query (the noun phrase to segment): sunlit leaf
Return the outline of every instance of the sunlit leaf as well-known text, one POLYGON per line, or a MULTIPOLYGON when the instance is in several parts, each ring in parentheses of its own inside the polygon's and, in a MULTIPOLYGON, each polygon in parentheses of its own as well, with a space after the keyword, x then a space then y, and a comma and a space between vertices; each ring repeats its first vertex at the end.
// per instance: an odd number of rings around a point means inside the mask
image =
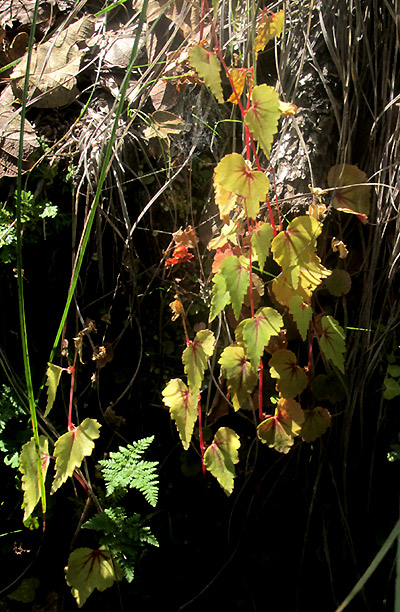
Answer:
POLYGON ((270 374, 272 378, 278 378, 277 387, 284 398, 288 399, 293 398, 304 391, 308 383, 308 379, 304 369, 297 365, 297 360, 295 355, 292 351, 285 349, 280 349, 274 353, 269 362, 270 370, 270 374))
POLYGON ((281 398, 277 405, 274 416, 269 416, 257 426, 257 434, 260 440, 271 448, 285 454, 288 453, 294 441, 294 437, 299 435, 304 419, 304 412, 298 403, 292 399, 285 399, 281 398))
POLYGON ((349 252, 345 244, 340 240, 334 237, 331 241, 331 245, 333 252, 338 252, 339 256, 339 258, 343 259, 347 258, 347 256, 349 252))
POLYGON ((346 350, 345 339, 345 332, 334 318, 330 316, 323 316, 320 321, 321 327, 321 335, 319 339, 320 344, 320 348, 325 357, 331 360, 338 369, 344 374, 344 354, 346 350))
POLYGON ((48 367, 46 371, 46 381, 45 385, 48 387, 47 392, 47 402, 44 417, 47 417, 53 405, 55 398, 57 389, 60 379, 62 371, 62 368, 53 364, 48 363, 48 367))
POLYGON ((251 105, 249 109, 245 114, 244 121, 246 125, 249 129, 254 139, 258 141, 268 159, 274 134, 276 134, 279 120, 281 113, 279 106, 279 94, 271 87, 263 84, 253 88, 251 96, 251 105))
POLYGON ((263 172, 251 169, 242 156, 237 153, 231 153, 222 158, 215 169, 214 184, 219 184, 227 191, 246 198, 246 203, 248 215, 254 219, 258 211, 260 201, 264 202, 266 198, 269 188, 269 181, 263 172))
POLYGON ((229 74, 236 92, 237 96, 236 96, 234 91, 229 98, 230 103, 238 104, 238 99, 242 95, 247 74, 247 68, 229 68, 229 74))
POLYGON ((158 110, 153 113, 150 117, 151 123, 144 131, 144 138, 148 139, 153 138, 160 138, 168 140, 170 135, 176 135, 182 132, 185 128, 185 122, 179 117, 168 111, 158 110))
POLYGON ((325 285, 331 294, 331 295, 339 297, 345 295, 350 292, 351 286, 351 279, 350 274, 346 271, 339 268, 335 268, 332 273, 325 281, 325 285))
POLYGON ((257 226, 253 232, 251 237, 252 255, 253 261, 258 261, 261 270, 263 269, 268 254, 270 250, 271 243, 273 238, 273 230, 272 225, 268 223, 260 222, 257 226))
POLYGON ((229 225, 224 225, 221 230, 221 233, 210 241, 207 248, 210 250, 213 250, 218 248, 222 248, 230 242, 235 242, 235 238, 238 231, 236 223, 234 221, 230 221, 229 225))
POLYGON ((212 292, 211 305, 209 317, 209 321, 212 322, 219 313, 231 302, 231 298, 226 286, 225 278, 220 270, 213 278, 213 285, 212 292))
POLYGON ((217 480, 227 495, 231 494, 234 486, 235 470, 235 464, 239 462, 238 450, 240 446, 239 436, 231 429, 227 427, 221 427, 216 433, 212 443, 207 449, 204 455, 204 463, 206 467, 217 480))
POLYGON ((188 385, 191 392, 195 395, 199 393, 204 376, 204 372, 207 366, 207 359, 212 356, 214 350, 215 338, 213 332, 210 330, 207 329, 197 332, 194 340, 189 343, 182 356, 182 360, 185 367, 185 372, 188 378, 188 385))
POLYGON ((303 440, 307 442, 312 442, 323 435, 330 426, 331 424, 331 415, 327 409, 321 407, 317 407, 313 409, 304 411, 305 416, 305 420, 302 426, 300 434, 303 440))
POLYGON ((109 552, 106 547, 101 547, 97 550, 93 550, 89 548, 79 548, 73 551, 69 556, 68 561, 68 565, 65 569, 67 583, 71 588, 72 595, 76 600, 79 609, 82 607, 95 588, 102 591, 112 586, 115 581, 121 580, 123 576, 122 572, 109 552))
MULTIPOLYGON (((77 81, 76 76, 79 71, 83 53, 78 43, 86 42, 93 32, 95 25, 95 19, 85 16, 55 34, 47 41, 39 44, 33 50, 30 67, 28 97, 34 97, 41 96, 32 105, 42 108, 53 108, 70 104, 77 96, 79 92, 76 86, 77 81)), ((11 80, 13 91, 17 98, 21 98, 25 76, 27 69, 27 56, 24 56, 19 64, 14 69, 11 75, 11 80)))
POLYGON ((252 318, 246 319, 241 322, 238 327, 242 329, 242 336, 249 358, 254 369, 257 370, 262 355, 272 336, 278 336, 280 330, 283 326, 283 321, 281 316, 274 308, 265 307, 258 310, 252 318))
MULTIPOLYGON (((22 488, 24 492, 24 514, 23 521, 26 521, 33 511, 39 501, 41 496, 40 483, 38 469, 38 462, 35 441, 33 437, 22 446, 22 450, 19 459, 19 469, 22 474, 22 488)), ((39 438, 39 444, 41 460, 41 465, 43 481, 45 481, 50 458, 48 452, 48 439, 42 435, 39 438)))
POLYGON ((371 186, 367 185, 368 179, 365 173, 354 165, 344 164, 331 167, 328 174, 328 186, 336 188, 332 203, 333 207, 341 211, 352 214, 361 215, 368 217, 370 210, 370 202, 371 186), (346 186, 352 186, 347 188, 346 186))
POLYGON ((176 245, 183 245, 189 248, 195 248, 199 241, 198 235, 197 237, 196 232, 189 224, 185 229, 180 228, 179 230, 173 233, 173 239, 176 245))
POLYGON ((259 27, 257 33, 254 43, 254 53, 258 53, 258 52, 263 50, 269 41, 273 39, 275 36, 279 37, 282 32, 284 24, 284 11, 282 10, 275 14, 273 13, 264 18, 259 27))
POLYGON ((227 225, 229 224, 229 216, 230 212, 234 209, 237 203, 238 196, 234 193, 230 192, 225 189, 218 183, 214 181, 215 198, 215 202, 219 209, 220 217, 223 222, 227 225))
POLYGON ((283 116, 294 116, 297 112, 298 107, 295 104, 283 102, 284 101, 279 100, 279 108, 282 115, 283 116))
POLYGON ((314 286, 305 289, 300 285, 295 289, 283 271, 272 282, 271 288, 276 300, 281 304, 288 307, 292 298, 296 296, 301 296, 305 302, 309 302, 311 298, 314 289, 320 284, 319 282, 314 286))
POLYGON ((309 327, 312 317, 313 312, 311 307, 308 303, 304 301, 302 297, 297 294, 290 299, 289 304, 289 311, 292 316, 294 321, 303 340, 306 340, 309 327))
POLYGON ((221 355, 219 362, 222 374, 227 381, 228 391, 231 395, 232 402, 236 410, 242 407, 248 398, 248 396, 253 390, 258 381, 258 377, 257 372, 246 358, 243 347, 236 345, 232 345, 225 348, 221 355))
POLYGON ((215 96, 218 102, 223 103, 224 101, 221 83, 220 71, 221 67, 219 60, 213 53, 209 52, 201 46, 194 46, 189 52, 190 62, 204 82, 205 84, 215 96))
POLYGON ((225 284, 230 296, 233 310, 236 318, 238 320, 241 311, 245 295, 250 283, 250 279, 248 267, 243 265, 240 259, 236 255, 231 255, 222 262, 220 272, 225 280, 225 284))
POLYGON ((52 495, 73 473, 75 468, 79 468, 84 457, 90 456, 94 448, 94 440, 100 436, 99 430, 101 426, 95 419, 86 418, 79 426, 74 428, 58 438, 54 448, 54 455, 56 459, 56 463, 55 467, 56 471, 51 490, 52 495))
POLYGON ((198 393, 190 393, 188 388, 182 380, 178 379, 171 379, 168 383, 162 393, 163 397, 163 401, 166 406, 170 408, 170 416, 175 421, 178 432, 185 450, 189 448, 190 443, 198 413, 197 409, 198 405, 198 393))

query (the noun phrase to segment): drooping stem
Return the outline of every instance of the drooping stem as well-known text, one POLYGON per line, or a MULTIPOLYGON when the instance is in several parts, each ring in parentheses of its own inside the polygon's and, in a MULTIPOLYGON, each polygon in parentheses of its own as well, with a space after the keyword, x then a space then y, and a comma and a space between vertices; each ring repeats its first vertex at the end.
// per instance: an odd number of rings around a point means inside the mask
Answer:
POLYGON ((202 469, 203 477, 205 480, 206 474, 206 468, 204 462, 204 451, 205 453, 202 425, 201 403, 200 396, 199 394, 198 405, 198 409, 199 431, 199 438, 201 455, 202 465, 202 469))

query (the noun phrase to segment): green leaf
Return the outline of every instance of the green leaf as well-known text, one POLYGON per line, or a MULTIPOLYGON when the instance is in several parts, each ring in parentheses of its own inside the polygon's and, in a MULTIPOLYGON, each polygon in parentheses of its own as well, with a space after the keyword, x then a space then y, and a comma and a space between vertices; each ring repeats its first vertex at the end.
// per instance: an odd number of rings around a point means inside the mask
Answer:
POLYGON ((387 368, 387 373, 391 376, 395 378, 400 377, 400 365, 393 364, 389 364, 387 368))
POLYGON ((351 286, 351 279, 350 274, 346 271, 339 268, 335 268, 332 273, 325 281, 325 285, 332 296, 340 297, 350 292, 351 286))
POLYGON ((215 168, 214 185, 219 184, 228 192, 234 193, 246 199, 247 210, 248 216, 254 219, 258 213, 260 201, 264 202, 268 193, 269 187, 269 181, 263 172, 251 169, 241 154, 236 153, 225 155, 215 168))
MULTIPOLYGON (((312 293, 322 280, 331 274, 331 271, 322 266, 319 258, 316 254, 317 239, 321 232, 321 225, 315 218, 308 216, 302 216, 296 218, 290 223, 285 231, 278 234, 272 242, 271 249, 275 260, 282 268, 282 272, 288 285, 294 290, 300 289, 308 293, 312 293)), ((281 301, 279 297, 276 298, 281 301)))
POLYGON ((311 306, 306 302, 305 302, 301 296, 296 295, 290 299, 289 304, 289 311, 292 316, 301 336, 304 341, 307 339, 307 334, 312 317, 313 312, 311 306))
POLYGON ((226 287, 230 295, 232 306, 236 319, 239 319, 240 314, 245 296, 247 292, 250 283, 250 279, 248 266, 244 266, 239 258, 234 255, 232 255, 223 260, 220 271, 225 281, 226 287))
POLYGON ((273 238, 273 230, 272 225, 268 223, 260 222, 255 229, 252 234, 251 239, 252 253, 252 257, 253 261, 258 261, 261 270, 263 269, 268 254, 270 250, 271 243, 273 238))
POLYGON ((285 349, 279 349, 274 353, 269 362, 270 368, 270 374, 272 378, 278 378, 277 384, 277 388, 284 398, 288 399, 292 398, 301 393, 307 387, 308 381, 305 371, 297 365, 297 360, 295 355, 292 351, 285 349))
POLYGON ((392 378, 385 378, 384 382, 384 386, 385 388, 383 393, 383 397, 388 400, 390 400, 400 395, 400 385, 397 381, 392 378))
POLYGON ((197 409, 198 405, 198 393, 191 393, 184 382, 179 379, 171 379, 168 383, 162 393, 164 404, 170 408, 170 416, 175 421, 178 432, 185 450, 189 448, 190 443, 198 413, 197 409))
POLYGON ((98 438, 100 434, 99 432, 101 425, 94 419, 87 418, 77 427, 75 427, 70 431, 60 437, 55 444, 54 451, 54 455, 56 459, 56 463, 55 467, 56 471, 51 490, 52 495, 69 477, 73 475, 75 468, 79 468, 84 457, 91 455, 94 447, 94 440, 98 438))
POLYGON ((55 398, 57 389, 60 379, 62 371, 62 368, 53 364, 48 363, 48 367, 46 371, 46 375, 47 379, 45 385, 48 387, 47 392, 47 402, 44 417, 47 417, 53 405, 55 398))
POLYGON ((79 609, 82 607, 96 587, 100 592, 112 586, 114 582, 122 579, 122 573, 120 569, 113 559, 111 555, 105 547, 101 547, 97 550, 93 550, 89 548, 78 548, 71 553, 68 560, 68 566, 65 568, 67 584, 71 587, 72 594, 76 600, 79 609))
POLYGON ((213 278, 213 285, 212 292, 211 305, 209 317, 209 321, 212 322, 215 318, 231 301, 230 295, 226 287, 226 281, 220 269, 219 271, 213 278))
MULTIPOLYGON (((19 469, 22 474, 22 488, 24 492, 23 503, 24 501, 24 514, 23 521, 26 521, 33 511, 39 501, 41 496, 38 469, 38 464, 35 441, 33 437, 22 446, 22 450, 19 459, 19 469)), ((39 438, 43 483, 45 481, 50 458, 48 452, 48 439, 42 435, 39 438)))
POLYGON ((305 416, 305 420, 302 426, 300 434, 303 440, 307 442, 312 442, 323 435, 330 426, 331 424, 331 415, 327 409, 321 407, 317 407, 313 409, 304 411, 305 416))
POLYGON ((281 453, 287 454, 293 444, 295 436, 299 435, 304 418, 304 412, 295 400, 281 398, 276 408, 274 416, 269 416, 257 426, 257 435, 262 442, 281 453))
POLYGON ((319 339, 320 344, 320 348, 325 357, 331 360, 336 367, 344 374, 344 354, 346 349, 345 340, 345 332, 334 318, 326 315, 321 318, 321 335, 319 339))
POLYGON ((253 391, 258 379, 257 371, 253 369, 252 365, 247 361, 243 347, 236 345, 231 345, 224 349, 219 360, 221 367, 222 374, 227 381, 228 391, 231 395, 232 402, 236 411, 246 403, 249 394, 253 391))
POLYGON ((273 308, 268 307, 261 308, 255 313, 254 317, 243 320, 239 325, 242 331, 242 338, 252 365, 255 370, 257 370, 265 348, 268 344, 272 336, 278 336, 280 330, 283 326, 283 321, 281 315, 273 308))
POLYGON ((212 356, 214 350, 215 338, 213 332, 210 330, 207 329, 197 332, 194 340, 190 342, 188 346, 184 351, 182 356, 182 360, 185 367, 185 372, 188 378, 188 385, 191 392, 194 396, 199 393, 204 376, 204 372, 207 366, 207 359, 212 356))
POLYGON ((281 111, 279 105, 279 95, 272 87, 262 84, 253 88, 251 95, 251 106, 245 114, 244 121, 246 125, 249 129, 254 139, 258 141, 267 158, 269 158, 271 146, 274 134, 276 134, 278 125, 278 121, 281 115, 281 111))
POLYGON ((224 103, 220 73, 221 66, 219 61, 215 54, 209 52, 201 46, 194 46, 189 52, 190 63, 195 69, 199 75, 204 81, 205 85, 209 88, 216 98, 219 103, 224 103))
POLYGON ((234 486, 235 470, 235 464, 239 462, 238 450, 240 446, 239 436, 231 429, 227 427, 221 427, 216 433, 212 443, 207 449, 204 455, 204 463, 206 467, 217 480, 227 495, 231 494, 234 486))

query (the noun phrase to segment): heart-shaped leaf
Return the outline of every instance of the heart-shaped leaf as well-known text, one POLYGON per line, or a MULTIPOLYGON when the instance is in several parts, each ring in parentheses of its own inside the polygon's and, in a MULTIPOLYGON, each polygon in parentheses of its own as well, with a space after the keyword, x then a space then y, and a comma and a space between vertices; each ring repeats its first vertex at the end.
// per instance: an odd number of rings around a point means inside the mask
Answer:
POLYGON ((278 336, 280 330, 283 326, 283 321, 281 315, 273 308, 266 307, 258 310, 252 318, 246 319, 241 322, 238 327, 241 328, 242 337, 253 368, 257 370, 262 355, 272 336, 278 336))
POLYGON ((245 114, 244 121, 246 125, 249 129, 254 139, 258 141, 268 159, 274 135, 277 131, 278 123, 281 113, 279 102, 279 95, 272 87, 262 84, 253 88, 251 95, 251 105, 249 109, 245 114))
POLYGON ((354 165, 344 164, 334 166, 329 170, 328 177, 328 186, 336 188, 332 203, 334 208, 341 211, 352 214, 361 215, 368 217, 370 210, 370 202, 371 186, 365 184, 368 180, 365 173, 354 165))
POLYGON ((257 371, 252 366, 249 361, 247 361, 243 347, 236 345, 232 345, 225 348, 221 355, 219 362, 222 374, 227 381, 228 390, 231 395, 232 402, 236 410, 240 409, 246 402, 249 394, 253 391, 258 379, 257 371))
POLYGON ((271 448, 283 453, 288 453, 294 441, 294 437, 299 435, 304 419, 304 412, 298 403, 292 399, 288 399, 281 398, 278 403, 274 416, 269 416, 257 426, 257 434, 260 440, 271 448))
POLYGON ((182 360, 185 367, 185 372, 188 378, 188 385, 190 390, 193 395, 197 395, 199 393, 204 376, 204 372, 207 366, 207 359, 212 356, 214 350, 215 338, 213 332, 210 330, 207 329, 198 331, 194 340, 190 342, 188 346, 184 351, 182 356, 182 360))
POLYGON ((270 368, 270 374, 272 378, 277 378, 277 388, 284 398, 288 399, 292 398, 301 393, 307 387, 308 381, 307 376, 303 368, 298 366, 296 356, 292 351, 285 349, 280 349, 274 353, 269 362, 270 368))
POLYGON ((331 360, 338 369, 344 374, 344 355, 346 350, 345 339, 345 332, 334 318, 330 316, 323 316, 320 321, 321 329, 321 334, 319 340, 321 350, 325 357, 331 360))
POLYGON ((330 426, 331 422, 331 415, 327 409, 321 407, 317 407, 313 409, 304 411, 305 420, 302 426, 300 434, 303 440, 307 442, 312 442, 323 435, 330 426))
POLYGON ((225 286, 229 293, 232 306, 236 319, 238 319, 241 311, 245 296, 247 292, 250 282, 250 278, 248 265, 244 265, 242 259, 234 255, 232 255, 223 260, 221 265, 220 272, 225 281, 225 286))
POLYGON ((201 46, 196 46, 189 50, 189 54, 190 62, 204 82, 214 95, 219 103, 223 103, 224 101, 221 83, 220 71, 221 67, 219 60, 214 54, 208 51, 201 46))
MULTIPOLYGON (((39 475, 38 472, 38 461, 35 442, 33 436, 29 441, 22 446, 22 450, 19 459, 19 469, 22 474, 22 488, 24 492, 24 515, 23 520, 26 521, 33 511, 39 501, 41 496, 39 475)), ((50 458, 48 451, 48 439, 42 435, 39 438, 39 444, 41 460, 41 465, 43 482, 45 481, 50 458)))

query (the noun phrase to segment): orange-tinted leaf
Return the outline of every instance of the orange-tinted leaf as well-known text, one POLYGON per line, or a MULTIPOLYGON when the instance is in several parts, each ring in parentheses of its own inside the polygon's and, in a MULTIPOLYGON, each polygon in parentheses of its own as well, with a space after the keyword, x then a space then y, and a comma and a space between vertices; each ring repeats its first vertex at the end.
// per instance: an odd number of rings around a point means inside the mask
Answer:
POLYGON ((173 315, 172 313, 171 321, 175 321, 179 316, 184 314, 184 309, 182 304, 180 300, 179 299, 175 299, 174 301, 169 304, 169 307, 171 308, 173 315))
POLYGON ((191 253, 189 253, 187 247, 183 245, 176 246, 172 254, 172 258, 167 259, 164 266, 170 266, 185 262, 193 258, 195 256, 191 253))
POLYGON ((339 256, 339 258, 343 259, 347 258, 348 252, 349 252, 345 244, 340 240, 336 238, 332 238, 331 245, 332 249, 334 252, 338 252, 339 256))
POLYGON ((190 393, 185 383, 179 379, 171 379, 168 383, 162 393, 163 397, 163 401, 166 406, 170 408, 170 416, 175 422, 183 446, 186 451, 189 447, 198 413, 197 409, 198 403, 198 394, 194 393, 190 393))
POLYGON ((218 102, 223 103, 224 101, 221 83, 220 71, 221 67, 219 60, 213 53, 209 52, 201 46, 195 46, 189 51, 190 63, 196 70, 199 75, 204 81, 205 85, 210 88, 211 91, 215 96, 218 102))
POLYGON ((305 420, 302 426, 300 434, 302 438, 305 442, 312 442, 323 435, 330 426, 331 424, 331 415, 327 409, 321 407, 317 407, 313 409, 304 411, 305 416, 305 420))
POLYGON ((367 183, 368 181, 366 174, 354 165, 344 164, 334 166, 329 170, 328 177, 328 183, 329 187, 336 187, 332 203, 335 209, 348 213, 368 217, 370 210, 370 200, 371 186, 361 183, 367 183), (349 184, 354 186, 346 188, 349 184))
POLYGON ((279 98, 278 93, 271 87, 264 84, 254 87, 251 96, 251 106, 245 115, 244 120, 254 139, 258 141, 268 159, 274 134, 277 132, 278 121, 281 115, 279 104, 279 98))
POLYGON ((272 40, 275 36, 279 37, 282 32, 284 24, 284 11, 280 11, 275 14, 271 14, 267 17, 263 19, 258 29, 256 37, 254 43, 254 52, 257 53, 263 50, 269 41, 272 40))
POLYGON ((195 230, 189 225, 184 229, 179 229, 177 232, 173 233, 173 238, 176 245, 183 245, 188 248, 194 248, 199 241, 199 239, 196 234, 195 230))
POLYGON ((234 91, 229 98, 229 101, 235 104, 238 104, 237 96, 238 98, 242 95, 246 78, 247 73, 247 69, 243 68, 229 68, 229 74, 233 84, 236 91, 237 97, 234 91))
POLYGON ((279 99, 279 108, 281 112, 282 116, 293 116, 295 115, 297 111, 297 107, 295 104, 283 102, 279 99))
POLYGON ((303 368, 297 365, 297 360, 295 355, 292 351, 285 349, 281 349, 274 353, 269 362, 270 370, 270 374, 272 378, 278 378, 277 387, 279 391, 285 399, 290 399, 301 393, 307 387, 308 381, 307 376, 303 368))

